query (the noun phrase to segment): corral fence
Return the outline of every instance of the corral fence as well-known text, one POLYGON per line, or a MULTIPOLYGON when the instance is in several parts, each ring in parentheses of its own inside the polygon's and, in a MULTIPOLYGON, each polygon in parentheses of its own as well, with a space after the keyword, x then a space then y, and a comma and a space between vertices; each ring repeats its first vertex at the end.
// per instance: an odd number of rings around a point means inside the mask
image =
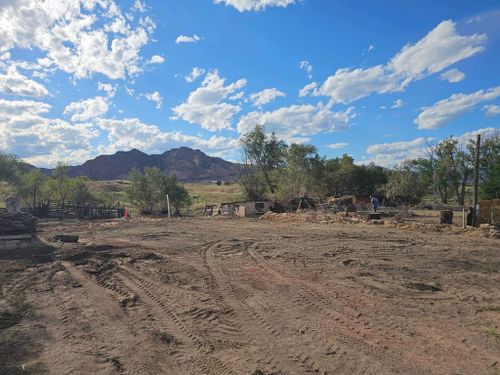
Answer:
POLYGON ((92 203, 80 203, 69 201, 65 202, 55 201, 49 201, 39 204, 32 212, 33 215, 40 218, 51 218, 68 219, 72 218, 83 219, 107 219, 123 217, 125 210, 124 208, 117 206, 109 206, 92 203))
POLYGON ((491 200, 484 200, 480 201, 479 207, 478 224, 487 224, 500 225, 500 199, 495 199, 491 200))

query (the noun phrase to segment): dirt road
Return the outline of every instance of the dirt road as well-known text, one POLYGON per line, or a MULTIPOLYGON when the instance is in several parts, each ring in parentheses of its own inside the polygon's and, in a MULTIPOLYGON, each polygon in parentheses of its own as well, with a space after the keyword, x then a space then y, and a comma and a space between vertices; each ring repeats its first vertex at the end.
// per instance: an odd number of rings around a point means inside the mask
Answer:
POLYGON ((40 238, 47 239, 56 233, 79 234, 80 244, 55 244, 52 258, 27 256, 23 259, 0 259, 0 353, 0 374, 241 374, 500 374, 500 244, 499 240, 475 238, 455 234, 414 232, 363 224, 339 224, 329 225, 269 222, 247 219, 185 218, 148 220, 57 223, 40 223, 40 238))

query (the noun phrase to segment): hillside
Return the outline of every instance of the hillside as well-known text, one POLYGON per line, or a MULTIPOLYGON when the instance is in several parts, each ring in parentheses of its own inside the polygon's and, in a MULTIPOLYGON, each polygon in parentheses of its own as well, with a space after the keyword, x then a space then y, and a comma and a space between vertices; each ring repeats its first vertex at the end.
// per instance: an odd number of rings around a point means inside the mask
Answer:
POLYGON ((112 155, 101 155, 93 159, 87 161, 81 165, 69 167, 71 176, 86 176, 95 180, 110 180, 127 178, 130 172, 133 168, 137 168, 142 171, 147 167, 157 167, 167 174, 175 173, 180 181, 206 181, 211 180, 234 181, 239 175, 239 164, 229 162, 217 157, 211 157, 199 150, 194 150, 187 147, 179 147, 181 148, 172 149, 161 154, 155 154, 149 155, 136 149, 128 151, 119 151, 112 155))

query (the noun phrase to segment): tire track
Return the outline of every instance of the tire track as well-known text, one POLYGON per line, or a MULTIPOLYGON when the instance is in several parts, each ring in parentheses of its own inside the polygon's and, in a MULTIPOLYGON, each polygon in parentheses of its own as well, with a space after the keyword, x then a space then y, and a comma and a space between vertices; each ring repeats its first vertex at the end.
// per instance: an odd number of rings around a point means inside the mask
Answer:
MULTIPOLYGON (((277 329, 270 325, 263 315, 258 312, 253 306, 247 303, 245 299, 238 299, 234 293, 234 289, 229 278, 222 269, 216 259, 215 250, 221 247, 222 243, 218 242, 207 246, 204 250, 205 257, 204 260, 209 268, 209 272, 220 290, 234 302, 238 304, 249 318, 256 322, 259 330, 271 338, 269 342, 278 343, 282 338, 277 329)), ((274 346, 272 350, 266 351, 264 357, 257 361, 263 362, 275 372, 282 370, 286 363, 280 363, 275 359, 268 353, 280 353, 283 358, 300 366, 306 372, 311 372, 323 374, 328 374, 328 371, 320 366, 312 359, 310 355, 292 348, 286 348, 274 346)), ((249 331, 247 337, 253 338, 255 331, 249 331)), ((249 247, 249 243, 244 243, 243 248, 249 247)), ((262 339, 258 344, 262 345, 262 339)), ((240 249, 242 244, 237 245, 240 249)))
MULTIPOLYGON (((161 287, 139 275, 134 271, 128 268, 120 267, 119 271, 124 281, 130 283, 133 288, 139 293, 139 297, 146 301, 149 299, 157 306, 162 313, 158 315, 166 315, 175 327, 169 327, 171 332, 176 336, 184 339, 189 342, 194 350, 187 358, 179 358, 183 364, 194 361, 203 372, 203 374, 211 375, 222 374, 232 374, 236 375, 236 372, 229 366, 214 356, 209 354, 213 351, 213 347, 202 340, 189 328, 189 324, 174 311, 180 308, 176 303, 174 299, 169 298, 167 289, 161 287)), ((187 347, 183 350, 188 351, 187 347)))
MULTIPOLYGON (((299 297, 294 299, 296 303, 300 302, 303 306, 311 306, 313 310, 318 312, 328 317, 334 321, 337 327, 342 329, 340 333, 337 328, 333 334, 333 339, 338 347, 342 347, 346 349, 353 348, 358 348, 371 358, 375 358, 381 363, 392 363, 394 358, 390 358, 386 351, 380 347, 369 343, 362 339, 349 334, 351 332, 357 332, 364 335, 370 329, 369 322, 355 315, 347 316, 335 310, 335 304, 329 301, 317 292, 304 281, 284 274, 278 271, 257 253, 258 244, 253 244, 245 248, 248 254, 258 266, 265 270, 273 277, 280 281, 289 285, 297 289, 293 292, 299 297)), ((415 367, 408 367, 400 370, 407 371, 414 371, 415 367)), ((316 336, 317 341, 320 342, 320 337, 316 336)), ((370 370, 368 368, 357 370, 370 370)), ((330 351, 327 347, 326 353, 330 351)))

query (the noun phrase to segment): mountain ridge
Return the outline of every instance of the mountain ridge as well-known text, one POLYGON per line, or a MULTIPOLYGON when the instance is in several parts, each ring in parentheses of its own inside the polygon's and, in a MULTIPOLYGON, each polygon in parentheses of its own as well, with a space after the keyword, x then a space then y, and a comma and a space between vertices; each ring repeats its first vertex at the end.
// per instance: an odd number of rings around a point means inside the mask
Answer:
POLYGON ((240 175, 240 164, 227 161, 221 158, 208 156, 200 150, 183 146, 165 151, 161 154, 147 154, 135 148, 128 151, 118 151, 111 155, 100 155, 79 165, 69 167, 69 175, 74 177, 79 176, 85 176, 95 180, 114 180, 127 178, 132 169, 136 168, 143 172, 145 167, 157 167, 165 174, 175 174, 180 181, 195 182, 219 180, 226 181, 235 181, 240 175))

